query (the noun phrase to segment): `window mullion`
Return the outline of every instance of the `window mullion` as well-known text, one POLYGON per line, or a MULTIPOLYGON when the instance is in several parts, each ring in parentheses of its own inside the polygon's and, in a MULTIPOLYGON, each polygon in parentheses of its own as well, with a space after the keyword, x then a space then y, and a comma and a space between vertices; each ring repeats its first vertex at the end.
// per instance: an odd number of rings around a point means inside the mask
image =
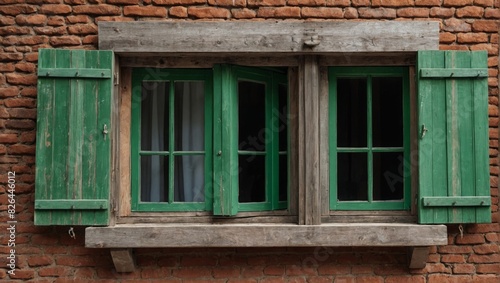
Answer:
POLYGON ((175 83, 173 80, 170 85, 168 93, 169 105, 169 123, 168 127, 169 135, 169 143, 168 166, 168 174, 170 177, 168 180, 168 203, 170 204, 174 202, 174 178, 175 180, 174 171, 174 145, 175 139, 174 135, 175 115, 174 111, 175 111, 174 103, 175 103, 174 99, 175 83))
POLYGON ((373 149, 372 132, 373 134, 372 127, 372 76, 367 76, 367 91, 366 89, 367 96, 367 118, 366 116, 367 122, 367 145, 368 153, 367 159, 368 173, 367 171, 368 179, 368 202, 371 203, 373 202, 373 149))

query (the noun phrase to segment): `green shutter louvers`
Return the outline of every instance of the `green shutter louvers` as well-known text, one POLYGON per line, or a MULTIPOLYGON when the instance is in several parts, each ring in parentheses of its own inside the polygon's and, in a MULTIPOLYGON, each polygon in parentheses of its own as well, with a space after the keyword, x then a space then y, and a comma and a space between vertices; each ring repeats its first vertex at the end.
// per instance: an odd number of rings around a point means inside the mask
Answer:
POLYGON ((491 202, 489 178, 488 133, 488 86, 487 53, 483 51, 420 51, 418 55, 417 71, 418 81, 418 104, 419 169, 419 184, 418 201, 419 223, 484 223, 491 222, 490 206, 491 202))
POLYGON ((39 53, 38 76, 37 137, 36 151, 35 225, 108 225, 110 205, 109 199, 111 176, 111 132, 113 128, 111 124, 113 83, 112 78, 114 59, 113 51, 104 51, 41 49, 39 53))

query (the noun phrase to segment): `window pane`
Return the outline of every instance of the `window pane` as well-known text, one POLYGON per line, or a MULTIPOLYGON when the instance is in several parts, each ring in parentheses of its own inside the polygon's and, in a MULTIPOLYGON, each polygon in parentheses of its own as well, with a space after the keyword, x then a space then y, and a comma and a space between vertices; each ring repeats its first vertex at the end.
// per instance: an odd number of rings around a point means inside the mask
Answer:
POLYGON ((142 87, 141 118, 141 150, 150 151, 168 151, 169 132, 168 130, 169 118, 169 101, 168 96, 169 82, 143 82, 142 87))
POLYGON ((141 156, 141 181, 141 202, 166 202, 168 195, 167 191, 168 185, 168 175, 167 171, 168 165, 168 157, 160 156, 141 156))
POLYGON ((200 151, 204 150, 204 121, 205 113, 204 82, 175 82, 175 107, 174 111, 175 115, 175 127, 175 151, 200 151))
POLYGON ((338 175, 338 189, 337 196, 339 201, 352 201, 356 200, 361 201, 368 201, 367 191, 368 193, 368 183, 367 160, 367 153, 338 153, 338 159, 337 169, 338 175))
POLYGON ((403 153, 373 153, 373 200, 403 200, 403 185, 404 177, 402 172, 404 163, 403 153))
POLYGON ((266 135, 265 110, 265 84, 245 81, 239 81, 238 84, 238 138, 239 150, 258 151, 265 151, 266 135))
POLYGON ((265 156, 245 155, 240 155, 238 159, 239 163, 239 203, 254 202, 263 202, 266 200, 265 193, 265 156))
POLYGON ((337 122, 338 130, 337 139, 338 147, 363 147, 367 146, 367 97, 366 88, 367 82, 366 78, 339 78, 337 81, 337 122))
POLYGON ((194 155, 190 156, 175 156, 174 167, 174 202, 204 202, 204 156, 200 155, 194 155))
POLYGON ((287 89, 286 85, 279 85, 278 90, 278 102, 279 128, 278 126, 279 132, 279 151, 287 151, 288 133, 288 96, 287 89))
POLYGON ((403 103, 402 98, 402 78, 394 78, 388 77, 380 78, 374 77, 372 80, 372 111, 373 115, 372 119, 373 137, 373 147, 403 147, 403 111, 402 107, 403 103))
POLYGON ((279 158, 279 201, 287 201, 288 185, 288 160, 287 155, 280 155, 279 158))

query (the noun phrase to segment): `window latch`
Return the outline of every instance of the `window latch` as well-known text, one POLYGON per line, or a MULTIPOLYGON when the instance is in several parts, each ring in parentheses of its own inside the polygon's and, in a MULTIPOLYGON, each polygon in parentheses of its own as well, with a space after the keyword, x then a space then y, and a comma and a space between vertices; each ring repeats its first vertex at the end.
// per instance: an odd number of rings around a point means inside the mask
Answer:
POLYGON ((106 140, 106 136, 108 133, 107 125, 105 124, 104 124, 102 133, 104 138, 104 140, 106 140))
POLYGON ((426 133, 428 130, 425 126, 425 124, 422 125, 421 134, 421 139, 423 139, 426 134, 426 133))

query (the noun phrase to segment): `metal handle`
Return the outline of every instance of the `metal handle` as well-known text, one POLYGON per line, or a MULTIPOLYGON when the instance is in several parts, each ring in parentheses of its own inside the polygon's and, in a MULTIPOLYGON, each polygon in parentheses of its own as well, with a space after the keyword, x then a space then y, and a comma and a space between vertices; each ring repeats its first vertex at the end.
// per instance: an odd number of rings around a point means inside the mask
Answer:
POLYGON ((104 124, 102 133, 104 137, 104 140, 106 140, 106 136, 108 133, 107 125, 105 124, 104 124))
POLYGON ((423 139, 426 134, 426 133, 428 130, 425 126, 425 124, 422 125, 421 134, 421 139, 423 139))

